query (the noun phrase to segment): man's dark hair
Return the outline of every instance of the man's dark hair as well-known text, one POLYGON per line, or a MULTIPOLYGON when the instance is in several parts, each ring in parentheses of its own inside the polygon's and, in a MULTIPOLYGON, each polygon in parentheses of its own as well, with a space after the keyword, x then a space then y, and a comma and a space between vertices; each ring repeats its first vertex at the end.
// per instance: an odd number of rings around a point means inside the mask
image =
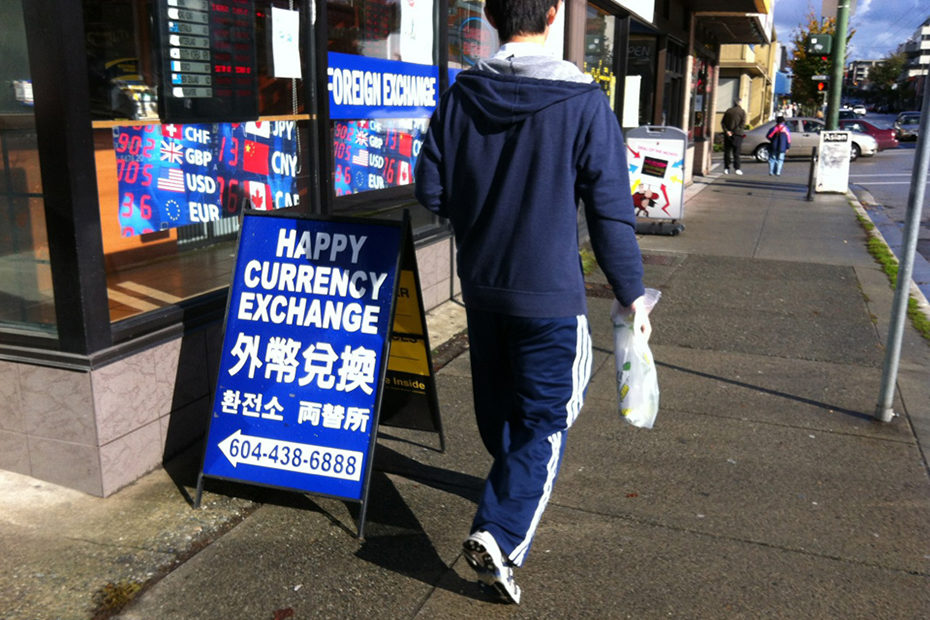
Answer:
POLYGON ((556 6, 559 0, 487 0, 486 9, 497 29, 501 42, 507 42, 517 35, 526 35, 539 34, 545 31, 547 26, 546 16, 549 9, 556 6))

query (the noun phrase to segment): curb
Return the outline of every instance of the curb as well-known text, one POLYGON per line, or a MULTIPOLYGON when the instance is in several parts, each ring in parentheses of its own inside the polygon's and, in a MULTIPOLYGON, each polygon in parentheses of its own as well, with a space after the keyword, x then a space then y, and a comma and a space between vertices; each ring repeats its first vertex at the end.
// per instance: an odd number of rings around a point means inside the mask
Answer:
MULTIPOLYGON (((891 246, 887 241, 864 207, 862 202, 852 190, 849 190, 846 195, 849 203, 858 214, 873 224, 873 229, 865 231, 867 236, 874 237, 881 241, 892 255, 897 259, 897 255, 893 251, 891 246)), ((909 284, 909 294, 917 301, 918 310, 930 321, 930 304, 923 292, 917 285, 912 278, 909 284)))

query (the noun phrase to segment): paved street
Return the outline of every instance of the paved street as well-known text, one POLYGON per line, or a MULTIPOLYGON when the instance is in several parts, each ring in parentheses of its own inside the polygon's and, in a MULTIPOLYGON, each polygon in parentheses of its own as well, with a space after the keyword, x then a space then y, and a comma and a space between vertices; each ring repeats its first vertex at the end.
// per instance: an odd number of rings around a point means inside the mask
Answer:
MULTIPOLYGON (((354 539, 355 504, 240 485, 208 483, 201 511, 189 506, 199 455, 146 477, 108 499, 94 498, 15 474, 0 474, 0 615, 6 620, 90 618, 111 585, 136 584, 145 590, 117 616, 126 620, 321 618, 926 618, 930 603, 930 481, 926 456, 930 443, 930 346, 909 327, 905 334, 895 419, 887 425, 873 420, 892 293, 886 278, 864 249, 865 236, 846 195, 822 195, 806 203, 803 164, 791 164, 786 177, 770 178, 763 166, 747 165, 744 176, 699 178, 687 192, 684 232, 677 236, 643 236, 647 284, 664 291, 653 318, 653 341, 662 393, 657 426, 647 431, 626 426, 618 419, 609 307, 602 274, 591 274, 589 305, 595 350, 594 375, 583 412, 569 436, 563 470, 526 566, 516 576, 524 591, 520 607, 504 606, 479 587, 460 552, 488 461, 473 422, 468 355, 456 347, 436 376, 448 449, 439 454, 433 435, 384 428, 376 454, 365 543, 354 539)), ((452 301, 440 322, 434 312, 429 319, 434 348, 462 329, 461 308, 452 301)))

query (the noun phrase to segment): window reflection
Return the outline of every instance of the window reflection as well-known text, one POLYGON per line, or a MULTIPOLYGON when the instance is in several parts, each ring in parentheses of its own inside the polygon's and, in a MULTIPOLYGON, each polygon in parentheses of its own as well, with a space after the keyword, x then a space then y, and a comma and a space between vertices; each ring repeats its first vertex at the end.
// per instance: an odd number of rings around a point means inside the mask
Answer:
POLYGON ((39 163, 27 49, 21 2, 0 2, 0 83, 9 87, 0 89, 0 323, 4 328, 55 334, 56 322, 43 197, 43 188, 39 163))

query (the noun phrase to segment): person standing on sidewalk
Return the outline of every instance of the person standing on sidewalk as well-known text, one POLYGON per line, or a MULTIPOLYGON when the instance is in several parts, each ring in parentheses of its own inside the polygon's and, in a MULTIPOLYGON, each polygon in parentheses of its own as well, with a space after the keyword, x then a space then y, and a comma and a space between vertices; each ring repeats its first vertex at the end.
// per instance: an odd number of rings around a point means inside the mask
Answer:
POLYGON ((721 125, 724 132, 724 174, 729 174, 731 161, 737 175, 742 175, 740 163, 740 151, 743 138, 746 119, 745 111, 741 108, 739 99, 735 99, 733 106, 726 110, 721 121, 721 125))
POLYGON ((434 111, 415 169, 417 199, 428 209, 451 220, 457 247, 457 265, 467 317, 475 414, 480 435, 493 460, 463 553, 481 582, 495 588, 506 601, 519 604, 522 590, 514 582, 513 567, 523 565, 557 476, 564 451, 567 431, 579 414, 591 372, 592 345, 586 317, 586 297, 578 243, 578 197, 583 201, 594 252, 620 303, 634 310, 635 326, 648 335, 650 328, 643 300, 642 260, 636 237, 624 142, 617 119, 601 89, 574 65, 551 56, 543 45, 560 6, 560 0, 487 0, 485 13, 504 44, 494 56, 459 74, 434 111))
POLYGON ((775 175, 780 176, 781 174, 787 150, 790 148, 791 139, 790 132, 786 124, 786 120, 784 116, 776 116, 776 123, 769 131, 766 136, 770 143, 768 164, 769 162, 769 175, 775 175))

